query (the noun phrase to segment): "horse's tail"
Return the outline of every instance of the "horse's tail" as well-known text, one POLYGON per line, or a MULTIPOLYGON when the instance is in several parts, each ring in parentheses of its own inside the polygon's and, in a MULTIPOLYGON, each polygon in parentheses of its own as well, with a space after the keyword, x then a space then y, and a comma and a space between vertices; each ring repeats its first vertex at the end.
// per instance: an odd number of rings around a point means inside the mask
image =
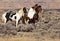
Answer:
POLYGON ((1 21, 4 23, 4 16, 2 15, 1 21))

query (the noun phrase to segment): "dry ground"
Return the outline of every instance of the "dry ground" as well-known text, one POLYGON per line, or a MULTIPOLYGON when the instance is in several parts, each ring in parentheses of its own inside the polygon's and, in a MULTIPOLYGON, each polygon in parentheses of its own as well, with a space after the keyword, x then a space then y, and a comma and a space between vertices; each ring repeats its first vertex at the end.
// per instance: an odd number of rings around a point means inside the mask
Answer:
POLYGON ((43 39, 37 39, 34 37, 24 37, 14 36, 12 37, 0 37, 0 41, 60 41, 60 39, 56 38, 58 39, 54 39, 46 37, 43 39))
POLYGON ((8 10, 0 10, 0 41, 60 41, 60 10, 43 10, 43 13, 39 13, 39 19, 40 21, 35 24, 27 24, 27 25, 20 23, 16 29, 15 25, 15 22, 8 21, 10 22, 6 23, 6 25, 3 25, 1 21, 1 15, 6 11, 8 10))

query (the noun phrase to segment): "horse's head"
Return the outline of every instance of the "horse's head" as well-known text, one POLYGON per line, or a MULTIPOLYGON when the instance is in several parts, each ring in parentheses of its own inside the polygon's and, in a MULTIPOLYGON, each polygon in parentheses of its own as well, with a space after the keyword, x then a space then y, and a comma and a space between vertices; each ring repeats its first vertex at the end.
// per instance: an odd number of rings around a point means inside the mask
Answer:
POLYGON ((42 12, 42 8, 40 4, 37 8, 38 12, 42 13, 40 12, 42 12))
POLYGON ((31 8, 35 9, 35 11, 39 13, 40 12, 42 12, 42 8, 41 5, 36 4, 31 8))

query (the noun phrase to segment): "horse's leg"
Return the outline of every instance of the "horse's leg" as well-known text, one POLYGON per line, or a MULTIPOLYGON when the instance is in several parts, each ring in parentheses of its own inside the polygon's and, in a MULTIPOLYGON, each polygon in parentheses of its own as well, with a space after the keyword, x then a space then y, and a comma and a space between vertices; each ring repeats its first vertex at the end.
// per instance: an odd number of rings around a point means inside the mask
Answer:
POLYGON ((6 23, 7 19, 5 17, 4 20, 3 19, 4 22, 4 26, 6 23))
POLYGON ((29 20, 29 17, 26 17, 26 19, 25 23, 28 24, 29 20))
POLYGON ((25 19, 26 19, 24 15, 22 18, 22 23, 25 24, 25 19))
POLYGON ((18 21, 18 20, 16 20, 16 27, 17 29, 18 21))

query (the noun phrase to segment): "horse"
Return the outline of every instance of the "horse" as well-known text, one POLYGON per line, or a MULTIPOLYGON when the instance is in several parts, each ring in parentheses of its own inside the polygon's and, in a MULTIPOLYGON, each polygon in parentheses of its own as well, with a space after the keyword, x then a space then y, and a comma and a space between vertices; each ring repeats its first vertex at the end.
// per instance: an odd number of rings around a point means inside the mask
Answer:
POLYGON ((24 11, 25 11, 23 18, 23 22, 26 23, 30 23, 28 24, 32 23, 35 23, 35 21, 39 21, 38 17, 39 18, 38 12, 39 13, 43 12, 42 11, 42 7, 40 5, 36 4, 34 6, 28 9, 28 12, 26 7, 24 11))

